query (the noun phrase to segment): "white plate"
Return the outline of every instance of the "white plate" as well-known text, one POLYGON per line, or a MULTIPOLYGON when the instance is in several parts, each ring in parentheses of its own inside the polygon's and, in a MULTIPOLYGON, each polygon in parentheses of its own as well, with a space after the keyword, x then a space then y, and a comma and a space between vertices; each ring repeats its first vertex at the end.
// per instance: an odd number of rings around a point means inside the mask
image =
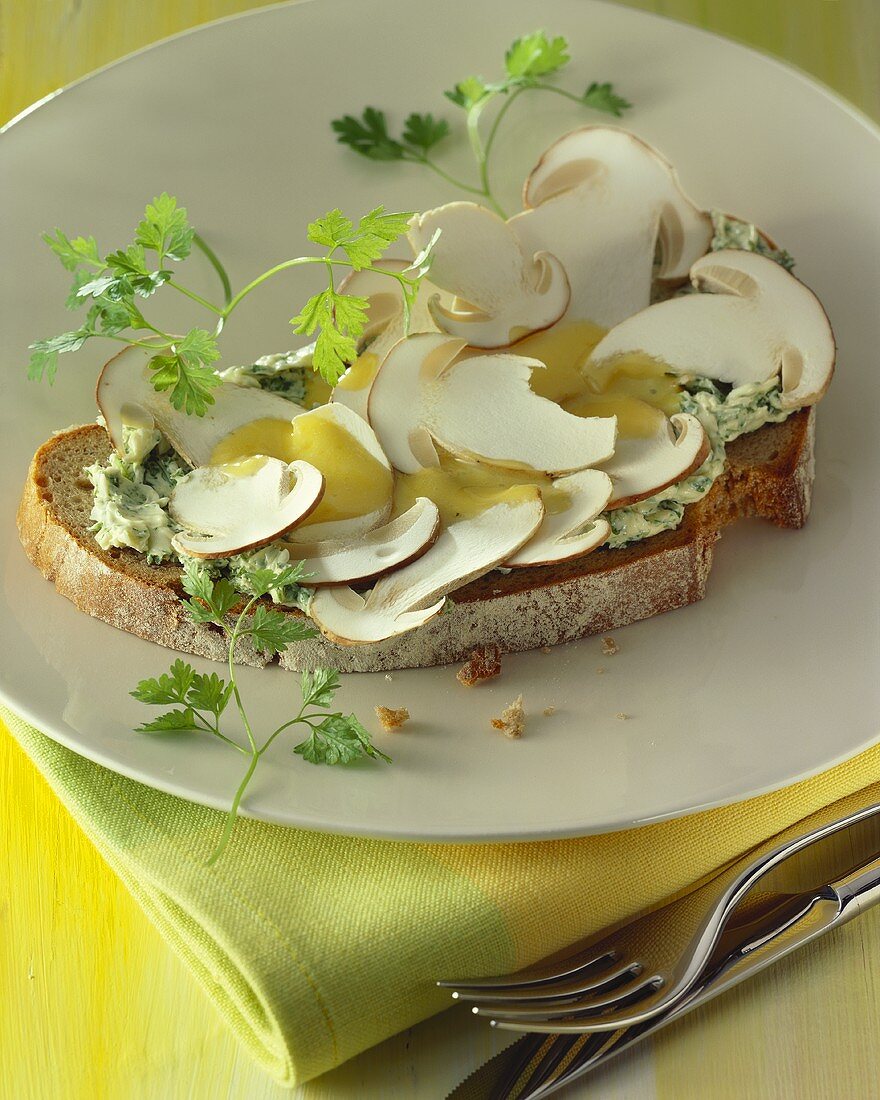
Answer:
MULTIPOLYGON (((164 188, 181 197, 240 285, 270 262, 303 250, 305 223, 334 204, 357 214, 382 201, 392 208, 424 208, 461 196, 419 166, 366 162, 334 142, 329 119, 370 104, 389 108, 396 124, 408 110, 432 110, 460 121, 440 92, 470 72, 494 73, 510 40, 540 23, 568 37, 574 61, 562 82, 570 88, 609 78, 636 106, 625 123, 669 155, 695 200, 751 217, 795 253, 799 273, 827 305, 840 346, 838 375, 822 407, 814 517, 800 534, 748 522, 724 535, 704 603, 617 632, 620 654, 606 659, 596 638, 543 653, 507 657, 502 678, 472 691, 457 685, 452 668, 347 677, 341 700, 371 723, 374 704, 408 705, 414 719, 405 734, 377 736, 395 764, 344 768, 312 768, 279 743, 258 768, 244 810, 266 820, 338 832, 421 839, 524 839, 607 831, 745 798, 822 770, 877 740, 880 693, 876 564, 880 535, 880 446, 877 355, 880 347, 880 134, 855 111, 798 73, 726 40, 642 13, 582 0, 548 0, 538 21, 531 0, 479 5, 467 0, 414 5, 412 0, 324 0, 240 17, 170 40, 78 83, 11 128, 3 138, 2 280, 4 391, 0 412, 1 612, 0 696, 57 740, 121 773, 206 804, 225 807, 241 773, 241 757, 211 739, 170 741, 133 735, 144 709, 126 695, 137 679, 166 669, 169 653, 77 613, 24 559, 12 520, 30 455, 52 429, 95 416, 90 391, 102 351, 91 348, 63 362, 54 390, 25 381, 26 343, 70 326, 61 304, 68 281, 38 239, 41 231, 59 224, 71 233, 95 233, 105 248, 127 241, 145 200, 164 188), (488 719, 520 691, 530 715, 526 737, 511 743, 491 730, 488 719)), ((496 173, 511 210, 519 181, 546 142, 592 116, 556 96, 521 99, 499 146, 496 173)), ((286 321, 309 288, 298 273, 252 298, 224 336, 227 363, 290 345, 286 321)), ((240 672, 243 688, 260 726, 286 717, 297 679, 274 670, 240 672)), ((443 156, 468 168, 466 144, 459 136, 443 156)))

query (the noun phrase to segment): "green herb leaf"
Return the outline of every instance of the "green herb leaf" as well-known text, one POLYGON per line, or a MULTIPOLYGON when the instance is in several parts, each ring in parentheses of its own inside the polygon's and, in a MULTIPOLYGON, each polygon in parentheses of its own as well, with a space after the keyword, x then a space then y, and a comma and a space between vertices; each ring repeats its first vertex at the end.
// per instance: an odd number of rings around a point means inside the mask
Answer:
POLYGON ((403 159, 405 152, 400 142, 394 140, 388 133, 385 113, 373 107, 366 107, 360 119, 350 115, 333 120, 330 125, 337 135, 338 141, 351 147, 355 152, 374 160, 390 160, 403 159))
POLYGON ((204 329, 193 329, 166 354, 158 354, 152 357, 148 365, 153 372, 151 380, 153 386, 158 392, 169 391, 169 399, 173 407, 188 414, 203 416, 208 408, 215 401, 210 391, 220 383, 220 377, 207 365, 220 357, 215 338, 204 329))
POLYGON ((170 733, 199 731, 199 727, 196 723, 194 712, 190 707, 183 710, 177 709, 161 715, 157 718, 136 728, 135 732, 144 733, 170 733))
POLYGON ((143 247, 157 252, 161 261, 165 258, 177 261, 183 260, 190 254, 194 233, 193 228, 189 226, 186 208, 178 206, 176 199, 164 192, 146 206, 144 218, 138 226, 136 232, 136 242, 143 247))
POLYGON ((194 674, 186 699, 190 706, 202 710, 207 710, 218 717, 223 713, 229 701, 233 688, 232 682, 227 683, 215 674, 194 674))
POLYGON ((248 588, 251 594, 259 597, 278 592, 285 588, 298 585, 304 579, 303 562, 298 562, 277 571, 269 568, 249 570, 246 574, 246 580, 248 588))
POLYGON ((369 734, 353 715, 346 717, 340 714, 326 717, 319 725, 312 727, 310 735, 294 748, 295 752, 311 763, 333 765, 350 763, 363 756, 378 758, 390 763, 390 758, 372 745, 369 734))
POLYGON ((413 212, 387 213, 381 205, 360 219, 356 233, 341 242, 341 246, 347 254, 356 270, 366 267, 382 257, 387 248, 407 231, 413 212))
POLYGON ((366 325, 368 303, 366 299, 342 294, 335 290, 329 289, 310 298, 303 310, 290 322, 297 334, 311 335, 319 326, 320 330, 313 356, 313 366, 330 385, 334 385, 357 356, 356 338, 362 333, 366 325))
POLYGON ((619 117, 628 109, 632 107, 631 103, 615 93, 610 83, 601 83, 592 82, 581 98, 584 104, 597 110, 619 117))
POLYGON ((493 88, 480 77, 470 76, 459 82, 450 90, 446 90, 443 94, 452 102, 468 111, 492 92, 493 88))
POLYGON ((134 698, 151 705, 164 705, 185 702, 187 694, 196 676, 195 670, 186 662, 176 659, 170 668, 169 673, 163 674, 157 679, 146 679, 139 682, 135 690, 130 693, 134 698))
POLYGON ((560 70, 571 60, 567 52, 568 44, 564 37, 549 39, 543 31, 537 31, 531 34, 515 40, 505 54, 505 65, 508 76, 517 81, 551 74, 560 70))
POLYGON ((302 705, 304 709, 313 707, 318 708, 325 708, 331 705, 335 694, 340 685, 339 675, 335 670, 326 668, 317 668, 310 672, 303 672, 301 684, 302 705))
POLYGON ((425 154, 435 145, 449 134, 450 130, 448 122, 443 119, 435 119, 432 114, 411 113, 405 121, 403 135, 404 142, 425 154))
POLYGON ((194 599, 183 602, 194 622, 212 622, 224 627, 226 617, 235 606, 241 602, 241 598, 228 579, 223 578, 215 582, 201 563, 194 559, 189 559, 184 563, 181 581, 182 587, 194 599))
POLYGON ((253 615, 243 632, 250 636, 256 649, 270 655, 282 652, 288 644, 315 636, 316 631, 302 619, 289 614, 273 610, 262 604, 258 604, 254 609, 253 615))
POLYGON ((54 235, 47 233, 43 234, 41 239, 49 246, 67 270, 73 272, 83 264, 100 269, 103 265, 98 254, 97 244, 94 237, 76 237, 72 239, 68 238, 60 229, 56 228, 54 235))

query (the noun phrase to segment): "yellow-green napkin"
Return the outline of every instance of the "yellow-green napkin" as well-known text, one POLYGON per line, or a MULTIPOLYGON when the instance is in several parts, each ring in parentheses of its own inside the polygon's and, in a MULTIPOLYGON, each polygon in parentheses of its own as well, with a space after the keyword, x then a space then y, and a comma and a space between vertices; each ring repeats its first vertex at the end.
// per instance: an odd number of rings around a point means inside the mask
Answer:
POLYGON ((224 814, 151 789, 84 759, 0 708, 9 728, 96 846, 168 941, 188 963, 238 1038, 268 1073, 290 1086, 322 1073, 373 1044, 449 1005, 448 994, 434 988, 436 978, 508 972, 612 923, 681 893, 748 848, 824 805, 880 781, 880 745, 815 778, 744 803, 629 831, 565 841, 483 845, 413 844, 326 835, 241 819, 225 856, 209 869, 204 862, 221 830, 224 814))

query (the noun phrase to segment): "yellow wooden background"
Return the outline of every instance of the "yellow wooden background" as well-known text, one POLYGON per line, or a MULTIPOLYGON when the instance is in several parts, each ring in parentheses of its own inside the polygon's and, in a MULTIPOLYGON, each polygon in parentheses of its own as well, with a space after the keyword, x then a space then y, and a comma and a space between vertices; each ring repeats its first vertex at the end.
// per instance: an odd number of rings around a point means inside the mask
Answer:
MULTIPOLYGON (((244 1057, 195 983, 78 830, 16 745, 3 737, 0 753, 0 1100, 208 1100, 278 1100, 292 1095, 276 1086, 244 1057)), ((870 1100, 880 1097, 880 916, 879 909, 679 1024, 566 1096, 624 1100, 870 1100)), ((8 0, 0 3, 0 122, 38 98, 108 61, 189 26, 264 5, 246 0, 8 0)), ((629 5, 693 22, 783 56, 828 83, 875 118, 880 119, 880 0, 627 0, 629 5)), ((297 1092, 297 1100, 383 1098, 434 1100, 492 1051, 493 1036, 462 1014, 452 1012, 404 1033, 297 1092)))

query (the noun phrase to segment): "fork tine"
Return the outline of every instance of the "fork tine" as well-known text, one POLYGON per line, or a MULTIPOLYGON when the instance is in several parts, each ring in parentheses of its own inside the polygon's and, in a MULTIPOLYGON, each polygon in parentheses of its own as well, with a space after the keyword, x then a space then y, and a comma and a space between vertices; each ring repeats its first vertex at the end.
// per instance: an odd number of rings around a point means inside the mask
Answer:
POLYGON ((527 1002, 531 1003, 571 996, 603 992, 619 988, 643 972, 642 962, 634 962, 592 978, 588 975, 580 979, 522 986, 509 989, 499 987, 471 992, 455 991, 452 998, 461 1002, 494 1003, 498 1004, 527 1002))
POLYGON ((477 991, 485 989, 514 989, 550 983, 566 978, 573 978, 582 973, 606 968, 619 961, 619 955, 613 951, 608 951, 572 966, 573 961, 570 957, 557 966, 523 970, 520 978, 510 974, 502 976, 460 980, 441 980, 435 983, 440 987, 458 991, 477 991))
POLYGON ((476 1015, 492 1017, 492 1024, 517 1023, 525 1030, 531 1030, 531 1024, 555 1023, 561 1020, 582 1021, 587 1018, 600 1017, 609 1010, 634 1005, 658 989, 659 979, 654 975, 608 997, 598 999, 564 998, 547 1002, 509 1005, 474 1005, 471 1010, 476 1015))

